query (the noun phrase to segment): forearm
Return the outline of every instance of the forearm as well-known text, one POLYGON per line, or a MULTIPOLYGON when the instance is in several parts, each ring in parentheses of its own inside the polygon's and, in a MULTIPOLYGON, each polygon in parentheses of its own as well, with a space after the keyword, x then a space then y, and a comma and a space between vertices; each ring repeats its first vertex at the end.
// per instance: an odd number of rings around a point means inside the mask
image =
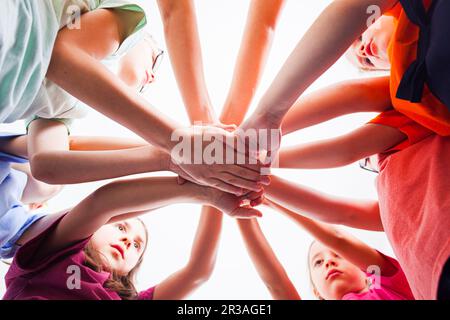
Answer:
POLYGON ((203 282, 209 279, 213 271, 216 259, 222 226, 223 216, 220 211, 212 207, 204 206, 202 209, 202 213, 195 237, 188 265, 187 267, 195 273, 194 279, 203 282))
POLYGON ((110 179, 129 175, 149 172, 169 170, 169 166, 170 156, 155 147, 149 146, 124 150, 110 151, 46 151, 34 154, 30 160, 32 167, 33 175, 38 179, 51 184, 71 184, 110 179))
POLYGON ((176 272, 160 283, 155 290, 155 299, 167 299, 174 300, 185 299, 208 280, 211 276, 216 262, 216 259, 222 225, 223 215, 215 208, 204 206, 193 244, 189 260, 185 267, 176 272))
POLYGON ((97 151, 116 150, 129 149, 143 147, 149 145, 145 141, 137 138, 133 139, 133 138, 106 137, 97 136, 69 136, 69 144, 70 150, 77 151, 97 151))
POLYGON ((6 153, 24 158, 28 158, 27 145, 27 136, 25 135, 15 137, 6 139, 2 139, 0 143, 0 151, 6 153))
POLYGON ((290 280, 285 270, 276 256, 260 228, 258 221, 254 219, 252 220, 238 220, 238 225, 248 252, 256 269, 262 280, 272 295, 273 299, 280 300, 298 300, 300 298, 294 286, 290 280))
POLYGON ((336 253, 360 268, 361 270, 365 271, 370 265, 377 265, 381 267, 384 273, 389 272, 392 268, 389 262, 382 257, 377 251, 350 234, 332 225, 313 220, 297 214, 276 203, 267 200, 267 204, 271 207, 289 218, 306 231, 315 239, 336 253))
POLYGON ((377 231, 383 230, 379 214, 378 203, 375 201, 370 201, 347 199, 330 196, 307 188, 272 175, 271 184, 265 189, 267 198, 298 214, 305 215, 313 219, 332 224, 341 224, 356 228, 377 231))
POLYGON ((250 5, 245 29, 235 68, 231 86, 222 113, 222 117, 231 119, 229 123, 241 123, 251 103, 263 73, 274 37, 274 34, 280 13, 286 0, 253 0, 250 5))
POLYGON ((114 52, 121 40, 120 29, 106 26, 114 26, 121 23, 117 16, 107 10, 99 10, 85 14, 81 17, 84 28, 80 31, 65 29, 59 32, 53 50, 52 57, 47 74, 48 78, 80 100, 112 119, 130 129, 150 143, 168 152, 173 145, 170 140, 171 134, 178 124, 163 116, 144 99, 138 96, 112 73, 105 68, 99 61, 114 52), (95 41, 97 45, 92 48, 89 44, 95 41), (105 27, 97 25, 104 20, 105 27))
POLYGON ((340 140, 341 139, 336 138, 334 139, 330 139, 308 143, 296 146, 283 148, 279 154, 279 167, 282 168, 309 169, 319 169, 341 167, 352 163, 360 159, 358 155, 359 153, 354 150, 353 146, 340 140))
POLYGON ((204 74, 199 35, 198 32, 194 2, 190 0, 158 0, 158 3, 164 25, 164 30, 166 42, 177 82, 186 108, 191 122, 200 121, 207 123, 212 123, 215 119, 214 111, 211 106, 210 98, 207 89, 204 74))
POLYGON ((283 118, 289 109, 303 92, 344 53, 351 44, 367 27, 368 16, 366 12, 369 6, 378 5, 382 13, 394 5, 397 0, 338 0, 331 3, 323 12, 306 33, 286 62, 261 101, 255 113, 255 117, 269 117, 271 122, 281 124, 283 118))
POLYGON ((280 152, 280 168, 308 168, 312 169, 337 167, 344 166, 373 155, 383 152, 396 145, 408 137, 399 130, 393 127, 376 124, 367 124, 342 136, 283 149, 280 152))
POLYGON ((336 252, 336 249, 339 249, 340 242, 341 244, 345 238, 345 234, 341 232, 338 228, 330 224, 328 224, 314 220, 308 218, 298 214, 272 201, 267 200, 267 205, 273 209, 278 211, 290 219, 299 226, 306 231, 315 239, 331 249, 336 252))
POLYGON ((389 87, 389 77, 378 77, 376 78, 349 80, 329 86, 299 98, 288 112, 283 120, 282 127, 282 131, 284 135, 343 115, 360 112, 381 112, 391 107, 391 103, 389 87))
POLYGON ((93 207, 93 212, 97 212, 100 215, 107 215, 108 221, 116 216, 131 212, 141 212, 148 211, 178 203, 194 203, 199 204, 209 202, 207 194, 206 188, 192 183, 178 184, 176 177, 149 177, 147 178, 116 180, 98 189, 92 194, 89 197, 88 203, 93 207))

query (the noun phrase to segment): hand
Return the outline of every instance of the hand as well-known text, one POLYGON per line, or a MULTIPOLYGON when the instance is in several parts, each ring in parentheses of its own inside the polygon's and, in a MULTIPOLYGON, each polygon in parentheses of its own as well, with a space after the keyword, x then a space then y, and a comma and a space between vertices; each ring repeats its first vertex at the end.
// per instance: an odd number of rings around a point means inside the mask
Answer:
POLYGON ((172 158, 170 169, 178 174, 184 179, 194 182, 201 185, 210 186, 214 187, 222 191, 235 194, 240 196, 249 190, 257 192, 261 190, 263 185, 267 185, 270 181, 267 177, 261 176, 260 171, 261 166, 257 163, 253 165, 248 164, 248 160, 243 157, 239 159, 236 150, 224 141, 232 141, 236 138, 235 135, 224 130, 213 126, 195 126, 191 128, 180 130, 177 134, 177 138, 182 138, 181 142, 173 149, 171 154, 172 158), (242 164, 234 164, 237 160, 242 160, 242 164))
POLYGON ((257 192, 251 192, 245 195, 240 197, 234 196, 228 193, 225 193, 213 188, 209 188, 209 194, 210 204, 225 213, 234 218, 247 219, 258 217, 263 217, 260 211, 256 210, 253 206, 257 206, 263 202, 263 191, 257 192))
MULTIPOLYGON (((282 135, 281 127, 281 123, 277 121, 273 121, 268 117, 252 117, 240 126, 235 133, 237 137, 238 143, 245 146, 245 152, 248 157, 255 158, 263 164, 265 168, 269 169, 270 167, 277 164, 277 158, 280 147, 282 135), (251 137, 258 137, 255 139, 251 140, 251 137)), ((269 170, 261 172, 266 175, 270 174, 269 170)))

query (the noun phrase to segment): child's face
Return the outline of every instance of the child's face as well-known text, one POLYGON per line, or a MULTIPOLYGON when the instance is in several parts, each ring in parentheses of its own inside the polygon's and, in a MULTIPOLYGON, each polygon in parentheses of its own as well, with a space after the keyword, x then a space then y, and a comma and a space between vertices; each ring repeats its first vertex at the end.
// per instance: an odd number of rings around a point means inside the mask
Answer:
POLYGON ((155 77, 153 67, 160 51, 156 46, 155 42, 150 38, 146 36, 122 58, 119 64, 118 73, 119 77, 129 86, 138 90, 155 81, 155 77))
POLYGON ((106 259, 103 264, 105 271, 115 271, 118 275, 125 276, 137 265, 143 253, 146 246, 146 231, 144 226, 140 220, 135 219, 128 220, 106 225, 95 232, 90 241, 93 249, 98 252, 103 259, 106 259))
POLYGON ((314 242, 310 249, 309 262, 312 282, 315 288, 314 289, 316 296, 326 300, 340 300, 345 294, 352 293, 357 293, 361 292, 367 288, 366 275, 358 268, 318 242, 314 242))
POLYGON ((391 66, 388 54, 388 47, 394 32, 395 25, 394 18, 386 16, 382 16, 363 33, 352 45, 346 53, 347 58, 355 65, 359 68, 365 70, 389 70, 391 66))

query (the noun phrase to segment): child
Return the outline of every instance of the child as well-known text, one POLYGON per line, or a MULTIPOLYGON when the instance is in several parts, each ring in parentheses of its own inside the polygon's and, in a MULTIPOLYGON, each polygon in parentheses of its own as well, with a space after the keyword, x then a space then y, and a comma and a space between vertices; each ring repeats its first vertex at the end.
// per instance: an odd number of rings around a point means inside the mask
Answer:
POLYGON ((345 225, 350 227, 375 231, 385 231, 413 292, 416 299, 448 299, 447 289, 448 270, 445 266, 450 256, 448 233, 450 226, 447 219, 442 219, 442 214, 448 212, 449 204, 445 196, 440 196, 449 188, 449 180, 440 174, 449 163, 436 158, 426 159, 423 154, 430 153, 444 155, 448 153, 449 140, 435 135, 403 151, 390 156, 387 163, 384 163, 379 178, 378 193, 381 201, 367 201, 336 198, 315 192, 298 185, 273 176, 271 184, 266 190, 266 198, 296 212, 300 212, 312 218, 328 223, 345 225), (430 188, 417 188, 422 185, 430 188), (417 172, 417 166, 423 170, 417 172))
MULTIPOLYGON (((145 227, 136 217, 146 211, 153 210, 172 203, 187 202, 208 204, 228 214, 239 216, 260 216, 259 212, 251 208, 240 207, 243 199, 214 189, 189 183, 178 185, 175 178, 158 177, 116 181, 103 186, 67 212, 46 216, 33 225, 24 235, 24 242, 18 251, 6 276, 7 289, 4 299, 92 299, 96 300, 141 299, 180 299, 197 287, 199 278, 204 277, 205 271, 214 259, 215 251, 208 250, 208 257, 194 256, 201 261, 192 261, 188 266, 153 288, 140 293, 134 288, 133 277, 142 260, 143 254, 148 243, 148 237, 145 227), (77 279, 70 277, 71 272, 80 275, 77 279), (193 265, 198 269, 193 271, 193 265)), ((209 246, 210 231, 206 227, 208 220, 203 220, 201 236, 197 238, 196 251, 201 251, 201 247, 209 246)), ((258 202, 261 195, 253 193, 244 197, 254 202, 258 202)))
MULTIPOLYGON (((48 200, 56 195, 61 189, 62 185, 50 185, 35 178, 32 174, 28 163, 27 136, 4 133, 0 137, 0 158, 2 171, 1 190, 2 204, 0 224, 1 228, 1 249, 0 258, 5 259, 12 257, 17 249, 16 242, 32 223, 41 218, 42 214, 29 213, 23 205, 28 205, 31 209, 40 207, 48 200)), ((71 136, 68 143, 75 161, 77 153, 84 157, 91 152, 99 158, 102 154, 116 156, 119 162, 115 162, 113 157, 108 163, 108 176, 113 177, 143 169, 147 172, 164 168, 164 161, 168 170, 169 157, 163 158, 164 154, 156 149, 138 140, 101 137, 77 137, 71 136)), ((102 170, 100 165, 99 170, 102 170)))
MULTIPOLYGON (((389 83, 389 90, 392 102, 384 108, 392 107, 409 118, 399 120, 397 112, 391 120, 389 115, 384 119, 378 119, 377 123, 389 125, 394 128, 405 126, 405 121, 413 121, 426 129, 444 136, 450 134, 450 113, 447 107, 439 101, 425 88, 424 93, 420 92, 423 101, 417 101, 417 92, 412 99, 407 99, 400 93, 403 98, 397 98, 397 90, 402 88, 401 78, 405 72, 405 78, 411 78, 414 74, 413 70, 406 74, 407 66, 417 67, 418 63, 414 63, 415 52, 418 47, 423 49, 418 38, 418 28, 407 28, 406 23, 407 17, 399 2, 394 0, 364 1, 345 0, 333 2, 316 21, 300 42, 261 101, 255 113, 241 128, 244 132, 248 129, 274 129, 279 130, 285 115, 302 92, 321 74, 332 65, 339 56, 350 46, 351 42, 367 28, 368 18, 367 13, 369 8, 377 8, 382 14, 392 8, 391 14, 396 18, 395 33, 390 50, 384 50, 389 54, 392 67, 389 83), (405 49, 403 43, 408 43, 405 49)), ((449 56, 439 54, 438 46, 440 44, 447 49, 442 41, 436 41, 446 33, 445 29, 436 27, 445 19, 432 13, 438 12, 430 9, 430 24, 433 30, 429 35, 434 41, 436 37, 435 47, 429 51, 437 57, 436 61, 427 56, 427 63, 438 69, 436 64, 446 65, 441 58, 449 56)), ((364 61, 371 69, 375 55, 379 59, 378 53, 371 52, 372 48, 376 50, 373 42, 363 48, 370 57, 364 61)), ((443 73, 440 77, 434 73, 429 78, 444 78, 441 86, 448 83, 443 73)), ((449 4, 444 1, 437 1, 441 8, 449 4)), ((401 1, 407 8, 419 6, 410 6, 408 1, 401 1)), ((418 75, 419 83, 413 85, 419 88, 422 77, 418 75)), ((385 60, 381 66, 384 70, 387 66, 385 60)), ((406 83, 403 87, 403 93, 408 90, 406 83)), ((418 68, 423 71, 423 60, 418 68)), ((427 10, 431 1, 425 1, 427 10)), ((378 42, 386 45, 386 40, 378 42)), ((420 0, 418 4, 423 5, 420 0)))
MULTIPOLYGON (((11 122, 22 118, 25 113, 31 112, 30 107, 37 93, 45 72, 48 79, 85 103, 129 128, 145 139, 169 154, 176 144, 170 139, 173 132, 180 126, 159 114, 143 99, 132 93, 127 86, 116 79, 99 61, 115 53, 127 38, 145 25, 145 14, 139 6, 127 2, 106 0, 96 3, 85 1, 80 2, 72 0, 60 1, 47 0, 38 4, 25 2, 22 6, 10 0, 1 15, 13 17, 32 16, 35 24, 27 22, 23 27, 13 29, 23 31, 25 40, 22 47, 19 42, 15 47, 8 40, 6 32, 2 32, 2 38, 7 45, 2 46, 1 57, 2 71, 13 69, 11 73, 1 73, 0 78, 2 79, 2 101, 0 118, 2 122, 11 122), (68 21, 68 10, 74 4, 81 5, 80 30, 70 30, 71 26, 65 27, 68 21), (40 59, 34 60, 24 54, 30 44, 36 44, 40 59), (11 68, 2 65, 7 62, 12 62, 11 68), (11 81, 3 81, 8 76, 12 76, 11 81), (6 82, 12 84, 7 86, 3 86, 6 82)), ((180 166, 180 174, 196 182, 214 186, 228 192, 241 193, 241 188, 247 188, 250 180, 254 190, 258 189, 256 185, 260 178, 256 173, 260 166, 218 165, 211 166, 180 163, 183 159, 174 159, 180 166), (230 181, 230 175, 237 176, 230 181)), ((205 127, 202 132, 227 135, 226 131, 213 127, 205 127)), ((10 21, 5 19, 13 24, 7 28, 13 28, 21 19, 10 21)), ((194 138, 195 133, 188 132, 188 138, 194 138)))
MULTIPOLYGON (((406 279, 397 261, 384 255, 348 234, 330 225, 305 218, 269 200, 265 204, 284 214, 309 233, 316 239, 310 246, 308 254, 308 263, 309 275, 315 296, 321 300, 409 300, 414 299, 406 279), (374 275, 370 273, 371 268, 376 270, 374 275), (376 275, 377 271, 382 272, 376 275)), ((271 250, 256 221, 254 226, 243 234, 248 249, 258 271, 263 275, 273 273, 270 277, 262 277, 274 298, 288 298, 293 299, 300 298, 287 277, 283 268, 271 250), (273 281, 277 279, 284 279, 284 281, 273 281)), ((320 201, 314 201, 316 206, 320 208, 320 201)))

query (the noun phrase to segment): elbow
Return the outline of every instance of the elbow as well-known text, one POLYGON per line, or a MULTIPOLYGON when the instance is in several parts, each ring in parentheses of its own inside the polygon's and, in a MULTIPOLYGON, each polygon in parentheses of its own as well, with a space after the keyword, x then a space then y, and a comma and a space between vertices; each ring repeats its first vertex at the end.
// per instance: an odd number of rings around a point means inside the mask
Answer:
POLYGON ((186 267, 187 273, 188 273, 191 280, 196 286, 200 286, 204 284, 209 281, 212 276, 214 269, 214 263, 210 265, 201 267, 194 265, 189 265, 186 267))
POLYGON ((194 16, 195 14, 194 9, 189 1, 184 1, 172 0, 170 1, 160 1, 160 13, 164 28, 165 33, 168 33, 172 24, 173 20, 178 20, 177 18, 178 16, 183 17, 194 16))
POLYGON ((143 76, 139 75, 139 71, 125 64, 126 65, 120 65, 118 70, 117 73, 118 77, 129 87, 138 89, 140 83, 143 78, 143 76))
POLYGON ((53 167, 50 163, 46 154, 41 153, 34 155, 30 158, 30 164, 31 172, 34 178, 40 181, 44 182, 48 184, 59 184, 57 180, 57 175, 52 168, 53 167))

